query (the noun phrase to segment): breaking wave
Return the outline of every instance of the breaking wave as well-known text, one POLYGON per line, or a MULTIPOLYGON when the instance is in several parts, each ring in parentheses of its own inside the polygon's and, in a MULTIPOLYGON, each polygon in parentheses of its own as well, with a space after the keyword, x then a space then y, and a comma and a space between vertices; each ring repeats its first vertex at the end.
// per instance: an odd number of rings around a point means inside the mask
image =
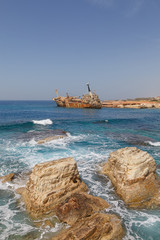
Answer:
POLYGON ((43 120, 33 120, 32 122, 35 124, 45 125, 49 125, 53 124, 53 121, 49 119, 45 119, 43 120))
POLYGON ((160 142, 156 142, 149 141, 145 142, 152 146, 160 146, 160 142))

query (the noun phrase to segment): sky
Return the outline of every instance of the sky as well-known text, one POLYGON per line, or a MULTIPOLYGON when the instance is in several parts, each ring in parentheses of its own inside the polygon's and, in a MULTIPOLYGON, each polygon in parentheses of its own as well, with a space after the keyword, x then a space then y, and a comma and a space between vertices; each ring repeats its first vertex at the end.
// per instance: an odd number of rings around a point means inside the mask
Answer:
POLYGON ((160 0, 0 0, 0 100, 50 100, 56 96, 55 90, 58 90, 59 95, 65 96, 67 91, 71 96, 81 96, 87 92, 87 88, 86 83, 90 83, 91 90, 96 92, 99 96, 101 100, 159 96, 160 92, 160 0))

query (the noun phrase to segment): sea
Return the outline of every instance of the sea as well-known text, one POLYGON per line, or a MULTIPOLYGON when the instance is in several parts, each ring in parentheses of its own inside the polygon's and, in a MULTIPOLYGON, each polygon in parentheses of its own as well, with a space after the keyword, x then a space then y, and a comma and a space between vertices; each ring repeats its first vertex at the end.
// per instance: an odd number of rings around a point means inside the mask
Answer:
POLYGON ((102 164, 107 161, 110 153, 120 148, 129 147, 136 147, 147 152, 155 159, 157 166, 157 174, 160 175, 160 109, 115 109, 111 108, 93 109, 70 109, 57 107, 55 102, 51 101, 0 101, 0 176, 6 175, 10 173, 15 173, 18 177, 19 181, 4 183, 0 182, 0 240, 8 240, 49 239, 56 234, 62 229, 68 227, 57 220, 55 215, 55 223, 53 227, 49 228, 48 226, 38 227, 37 224, 38 220, 32 219, 25 210, 25 206, 16 190, 16 189, 25 185, 25 180, 22 178, 38 163, 69 157, 73 157, 77 163, 78 169, 81 177, 88 187, 90 194, 101 197, 107 201, 111 206, 105 212, 116 214, 121 218, 125 233, 124 240, 160 240, 160 210, 132 209, 127 208, 123 201, 117 196, 110 180, 100 172, 102 164), (53 134, 57 132, 65 131, 68 137, 41 144, 37 144, 37 138, 42 138, 49 133, 53 134))

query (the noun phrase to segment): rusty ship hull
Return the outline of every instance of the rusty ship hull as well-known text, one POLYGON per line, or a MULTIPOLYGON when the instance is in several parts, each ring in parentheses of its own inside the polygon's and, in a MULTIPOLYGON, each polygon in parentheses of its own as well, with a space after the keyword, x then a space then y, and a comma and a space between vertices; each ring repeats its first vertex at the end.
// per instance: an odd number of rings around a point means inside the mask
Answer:
POLYGON ((58 107, 74 108, 95 108, 100 109, 102 106, 102 104, 92 104, 85 102, 84 102, 80 99, 77 101, 73 100, 72 98, 70 99, 63 99, 62 97, 62 100, 60 96, 59 98, 53 98, 53 99, 57 104, 58 107))
POLYGON ((69 98, 68 93, 66 97, 59 97, 57 90, 56 91, 57 97, 52 99, 57 103, 58 108, 59 107, 74 108, 91 108, 98 109, 102 108, 102 103, 99 98, 96 94, 91 92, 90 89, 89 85, 87 83, 89 93, 82 96, 84 97, 80 98, 74 97, 70 97, 69 98))

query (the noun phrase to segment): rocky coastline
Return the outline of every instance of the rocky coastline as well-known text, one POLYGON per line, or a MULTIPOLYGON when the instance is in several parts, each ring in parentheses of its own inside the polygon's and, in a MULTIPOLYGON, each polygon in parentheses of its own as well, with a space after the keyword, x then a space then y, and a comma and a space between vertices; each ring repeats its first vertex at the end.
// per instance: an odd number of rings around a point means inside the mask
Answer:
POLYGON ((160 104, 159 100, 154 100, 150 99, 152 100, 113 100, 115 101, 109 100, 104 100, 102 103, 102 107, 109 108, 132 108, 137 109, 154 108, 160 108, 160 104))
MULTIPOLYGON (((120 219, 116 214, 109 214, 104 210, 111 207, 104 199, 88 194, 89 188, 82 180, 78 171, 77 165, 74 159, 70 157, 42 163, 35 165, 31 172, 26 175, 28 179, 25 186, 16 190, 21 197, 21 201, 25 203, 26 210, 33 219, 41 219, 41 223, 39 227, 46 225, 51 228, 55 226, 52 221, 46 220, 46 216, 57 217, 59 221, 70 226, 66 228, 65 227, 56 235, 50 237, 51 240, 70 240, 74 239, 97 240, 111 240, 115 239, 120 240, 125 236, 125 230, 123 227, 123 219, 120 219)), ((102 174, 107 176, 111 180, 116 192, 124 202, 128 208, 136 208, 151 209, 160 207, 160 180, 156 172, 156 165, 154 159, 147 153, 135 147, 127 147, 118 150, 111 153, 107 161, 102 165, 101 169, 102 174)), ((17 175, 12 173, 8 175, 0 178, 3 184, 7 181, 14 181, 17 175)))

